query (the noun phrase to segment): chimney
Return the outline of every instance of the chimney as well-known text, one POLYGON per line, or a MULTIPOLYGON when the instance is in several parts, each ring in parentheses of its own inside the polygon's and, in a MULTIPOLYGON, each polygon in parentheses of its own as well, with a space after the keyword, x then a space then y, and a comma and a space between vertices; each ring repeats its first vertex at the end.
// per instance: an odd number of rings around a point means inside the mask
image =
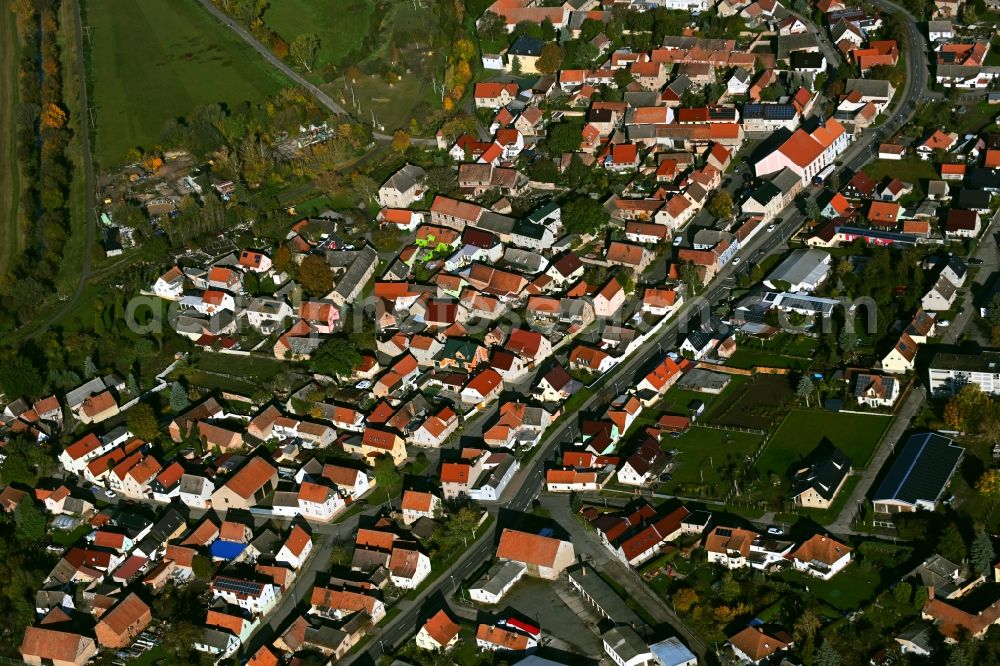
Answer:
POLYGON ((935 597, 935 590, 934 586, 928 586, 928 600, 933 600, 935 597))

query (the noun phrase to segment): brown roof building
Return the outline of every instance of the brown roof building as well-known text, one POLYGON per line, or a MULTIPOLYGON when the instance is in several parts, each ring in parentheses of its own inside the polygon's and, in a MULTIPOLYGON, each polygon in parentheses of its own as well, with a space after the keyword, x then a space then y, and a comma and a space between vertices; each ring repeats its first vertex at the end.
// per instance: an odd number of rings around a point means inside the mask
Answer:
POLYGON ((129 646, 138 634, 142 632, 152 621, 151 608, 132 592, 111 610, 105 614, 95 627, 95 634, 98 641, 103 647, 112 648, 123 648, 129 646))
POLYGON ((563 570, 572 565, 575 559, 574 549, 571 542, 505 528, 502 534, 497 551, 497 558, 525 563, 528 575, 549 579, 556 579, 563 570))

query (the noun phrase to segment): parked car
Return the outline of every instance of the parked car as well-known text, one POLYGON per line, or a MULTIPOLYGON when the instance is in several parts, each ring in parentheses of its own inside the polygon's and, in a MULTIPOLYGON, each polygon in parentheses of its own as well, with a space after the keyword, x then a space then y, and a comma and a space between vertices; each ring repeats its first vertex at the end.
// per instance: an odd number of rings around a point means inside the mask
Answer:
POLYGON ((971 258, 966 262, 970 265, 982 265, 984 260, 976 258, 971 258))
POLYGON ((735 257, 732 262, 732 263, 734 266, 739 264, 741 261, 741 257, 735 257))
POLYGON ((777 226, 773 223, 767 226, 766 231, 770 233, 774 231, 776 227, 777 226))
POLYGON ((117 497, 117 493, 112 489, 107 489, 104 493, 107 498, 113 499, 117 497))
POLYGON ((767 530, 767 534, 775 536, 782 536, 784 533, 783 529, 776 527, 769 527, 767 530))

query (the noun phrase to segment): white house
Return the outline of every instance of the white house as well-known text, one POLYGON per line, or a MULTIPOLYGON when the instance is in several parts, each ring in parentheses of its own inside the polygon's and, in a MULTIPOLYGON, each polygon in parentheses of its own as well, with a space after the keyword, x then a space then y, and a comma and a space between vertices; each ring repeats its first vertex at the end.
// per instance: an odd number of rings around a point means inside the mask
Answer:
POLYGON ((850 563, 852 551, 850 547, 832 538, 817 534, 805 542, 790 554, 795 569, 827 581, 850 563))
POLYGON ((191 474, 184 474, 181 478, 179 497, 182 503, 191 508, 207 509, 211 507, 211 498, 215 488, 213 481, 205 477, 191 474))
POLYGON ((752 79, 752 73, 740 65, 733 73, 727 81, 727 90, 732 95, 745 95, 749 89, 752 79))
POLYGON ((441 509, 442 504, 440 498, 431 493, 412 490, 405 490, 400 504, 402 511, 404 524, 411 525, 422 517, 433 519, 441 509))
POLYGON ((398 170, 378 189, 378 200, 381 206, 387 208, 407 208, 423 196, 423 185, 426 174, 424 169, 416 165, 406 164, 398 170))
POLYGON ((617 666, 645 666, 656 663, 656 658, 650 650, 648 644, 630 627, 624 625, 610 629, 601 636, 605 652, 617 666))
POLYGON ((298 569, 304 564, 312 550, 312 540, 309 534, 302 526, 297 524, 293 527, 291 532, 275 558, 277 562, 287 564, 294 569, 298 569))
POLYGON ((460 626, 449 617, 445 610, 440 610, 426 622, 417 633, 415 640, 418 647, 425 650, 447 652, 459 641, 460 626))
POLYGON ((855 377, 854 396, 859 404, 874 408, 890 408, 894 405, 900 394, 900 383, 894 378, 881 375, 876 375, 861 373, 855 377))
POLYGON ((802 183, 806 185, 820 172, 834 161, 849 145, 849 136, 843 125, 834 118, 830 118, 810 133, 800 128, 778 148, 757 163, 754 168, 758 177, 778 172, 787 168, 799 175, 802 183))
POLYGON ((520 562, 508 561, 498 561, 491 566, 487 573, 468 589, 469 597, 476 602, 493 605, 499 603, 502 599, 517 582, 527 574, 527 567, 520 562))
POLYGON ((153 293, 159 297, 168 300, 178 300, 183 293, 184 285, 184 275, 179 267, 174 266, 158 278, 153 286, 153 293))
POLYGON ((393 548, 388 567, 392 584, 396 587, 402 589, 416 589, 427 577, 431 571, 431 564, 428 556, 416 550, 397 548, 393 548))
POLYGON ((217 576, 211 586, 213 597, 223 599, 228 603, 238 606, 254 614, 264 614, 271 610, 275 603, 277 598, 275 586, 271 584, 221 576, 217 576))

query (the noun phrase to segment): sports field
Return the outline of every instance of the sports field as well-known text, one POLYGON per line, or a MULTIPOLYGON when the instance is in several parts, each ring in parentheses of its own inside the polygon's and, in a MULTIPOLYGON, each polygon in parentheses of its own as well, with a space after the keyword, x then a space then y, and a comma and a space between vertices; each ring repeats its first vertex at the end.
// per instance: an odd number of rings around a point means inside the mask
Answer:
POLYGON ((297 36, 307 33, 317 34, 320 41, 314 72, 321 71, 329 62, 339 66, 344 56, 360 46, 369 32, 374 5, 373 0, 281 0, 269 4, 262 16, 265 24, 290 44, 297 36))
POLYGON ((193 0, 85 0, 86 21, 91 27, 90 58, 89 67, 94 91, 92 104, 97 107, 98 129, 97 151, 101 164, 109 166, 121 161, 130 147, 155 147, 166 119, 187 116, 196 107, 210 103, 219 103, 232 106, 245 101, 260 101, 287 86, 283 78, 246 44, 211 17, 193 0))

